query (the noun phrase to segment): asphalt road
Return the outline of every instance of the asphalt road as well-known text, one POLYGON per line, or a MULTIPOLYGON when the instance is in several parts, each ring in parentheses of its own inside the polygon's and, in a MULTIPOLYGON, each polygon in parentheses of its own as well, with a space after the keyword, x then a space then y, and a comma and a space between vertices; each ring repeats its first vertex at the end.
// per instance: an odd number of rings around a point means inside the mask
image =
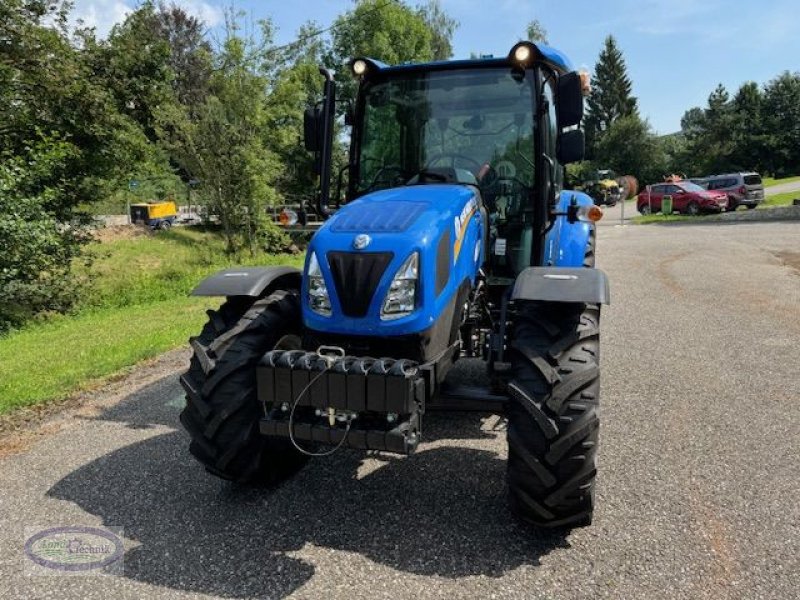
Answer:
POLYGON ((5 444, 0 470, 0 598, 298 597, 317 598, 797 598, 800 575, 800 357, 800 274, 784 264, 782 252, 799 252, 800 225, 789 223, 641 226, 616 227, 608 220, 600 230, 598 260, 612 281, 613 304, 604 312, 602 334, 602 415, 598 501, 594 525, 565 535, 541 533, 514 522, 504 497, 505 444, 502 420, 494 416, 444 415, 428 417, 425 442, 413 457, 366 456, 349 450, 312 463, 293 480, 272 492, 243 489, 209 477, 187 456, 186 437, 176 424, 182 395, 173 372, 186 358, 176 353, 88 401, 87 405, 5 444), (102 525, 123 527, 126 548, 124 574, 98 577, 26 577, 23 573, 23 527, 31 525, 102 525))

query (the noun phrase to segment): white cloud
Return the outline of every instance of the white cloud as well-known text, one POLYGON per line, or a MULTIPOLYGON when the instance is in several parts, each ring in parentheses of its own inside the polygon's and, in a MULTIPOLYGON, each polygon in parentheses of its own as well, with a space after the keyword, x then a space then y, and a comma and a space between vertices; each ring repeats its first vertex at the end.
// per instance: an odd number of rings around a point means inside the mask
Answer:
MULTIPOLYGON (((114 25, 121 22, 134 10, 138 3, 134 0, 76 0, 74 9, 71 15, 71 20, 76 26, 79 19, 86 26, 95 28, 99 37, 106 37, 114 25)), ((183 8, 187 13, 196 17, 203 21, 207 27, 213 27, 221 23, 224 18, 224 11, 219 5, 201 0, 173 0, 175 4, 183 8)), ((166 4, 172 4, 169 0, 166 4)))
POLYGON ((134 8, 119 0, 77 0, 70 20, 77 25, 78 21, 82 22, 83 26, 88 27, 94 27, 99 37, 106 37, 113 25, 122 21, 134 8))
POLYGON ((205 23, 207 27, 213 27, 223 22, 224 18, 224 10, 218 5, 200 0, 176 0, 174 3, 182 7, 187 13, 196 17, 205 23))

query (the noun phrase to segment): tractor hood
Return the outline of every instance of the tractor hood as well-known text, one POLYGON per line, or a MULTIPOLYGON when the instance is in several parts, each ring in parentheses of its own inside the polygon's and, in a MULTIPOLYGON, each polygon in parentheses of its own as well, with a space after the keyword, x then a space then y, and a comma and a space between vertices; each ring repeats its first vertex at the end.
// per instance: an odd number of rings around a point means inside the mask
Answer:
POLYGON ((340 208, 316 233, 308 248, 303 281, 303 317, 307 327, 322 332, 355 335, 402 335, 421 332, 433 326, 439 316, 454 299, 456 291, 465 280, 472 282, 483 259, 483 223, 479 206, 479 191, 470 185, 429 184, 400 187, 368 194, 340 208), (414 252, 418 254, 418 277, 414 310, 408 315, 390 318, 381 313, 391 283, 400 268, 414 252), (330 300, 330 315, 321 314, 311 309, 308 297, 308 271, 312 255, 316 257, 330 300))

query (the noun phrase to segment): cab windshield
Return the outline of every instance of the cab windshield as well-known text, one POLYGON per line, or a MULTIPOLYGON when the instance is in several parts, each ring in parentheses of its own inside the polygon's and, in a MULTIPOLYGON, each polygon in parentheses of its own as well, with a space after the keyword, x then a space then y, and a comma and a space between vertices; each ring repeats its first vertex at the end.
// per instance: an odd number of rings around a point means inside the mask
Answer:
POLYGON ((509 204, 523 199, 534 184, 534 71, 503 67, 457 70, 400 72, 363 84, 363 117, 354 185, 356 195, 384 188, 421 183, 461 183, 479 186, 485 197, 507 196, 509 204))

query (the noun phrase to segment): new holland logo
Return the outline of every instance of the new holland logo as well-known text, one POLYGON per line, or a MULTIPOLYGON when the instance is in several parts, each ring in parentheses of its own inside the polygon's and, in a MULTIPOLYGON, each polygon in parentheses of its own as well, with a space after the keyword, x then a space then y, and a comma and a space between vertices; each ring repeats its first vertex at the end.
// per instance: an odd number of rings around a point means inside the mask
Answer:
POLYGON ((461 213, 454 218, 455 235, 454 252, 454 264, 457 262, 463 242, 468 224, 471 218, 477 209, 477 205, 475 199, 471 198, 465 205, 462 210, 461 213))
POLYGON ((365 234, 359 234, 354 238, 353 243, 353 248, 357 250, 362 250, 368 246, 371 242, 370 236, 365 234))

